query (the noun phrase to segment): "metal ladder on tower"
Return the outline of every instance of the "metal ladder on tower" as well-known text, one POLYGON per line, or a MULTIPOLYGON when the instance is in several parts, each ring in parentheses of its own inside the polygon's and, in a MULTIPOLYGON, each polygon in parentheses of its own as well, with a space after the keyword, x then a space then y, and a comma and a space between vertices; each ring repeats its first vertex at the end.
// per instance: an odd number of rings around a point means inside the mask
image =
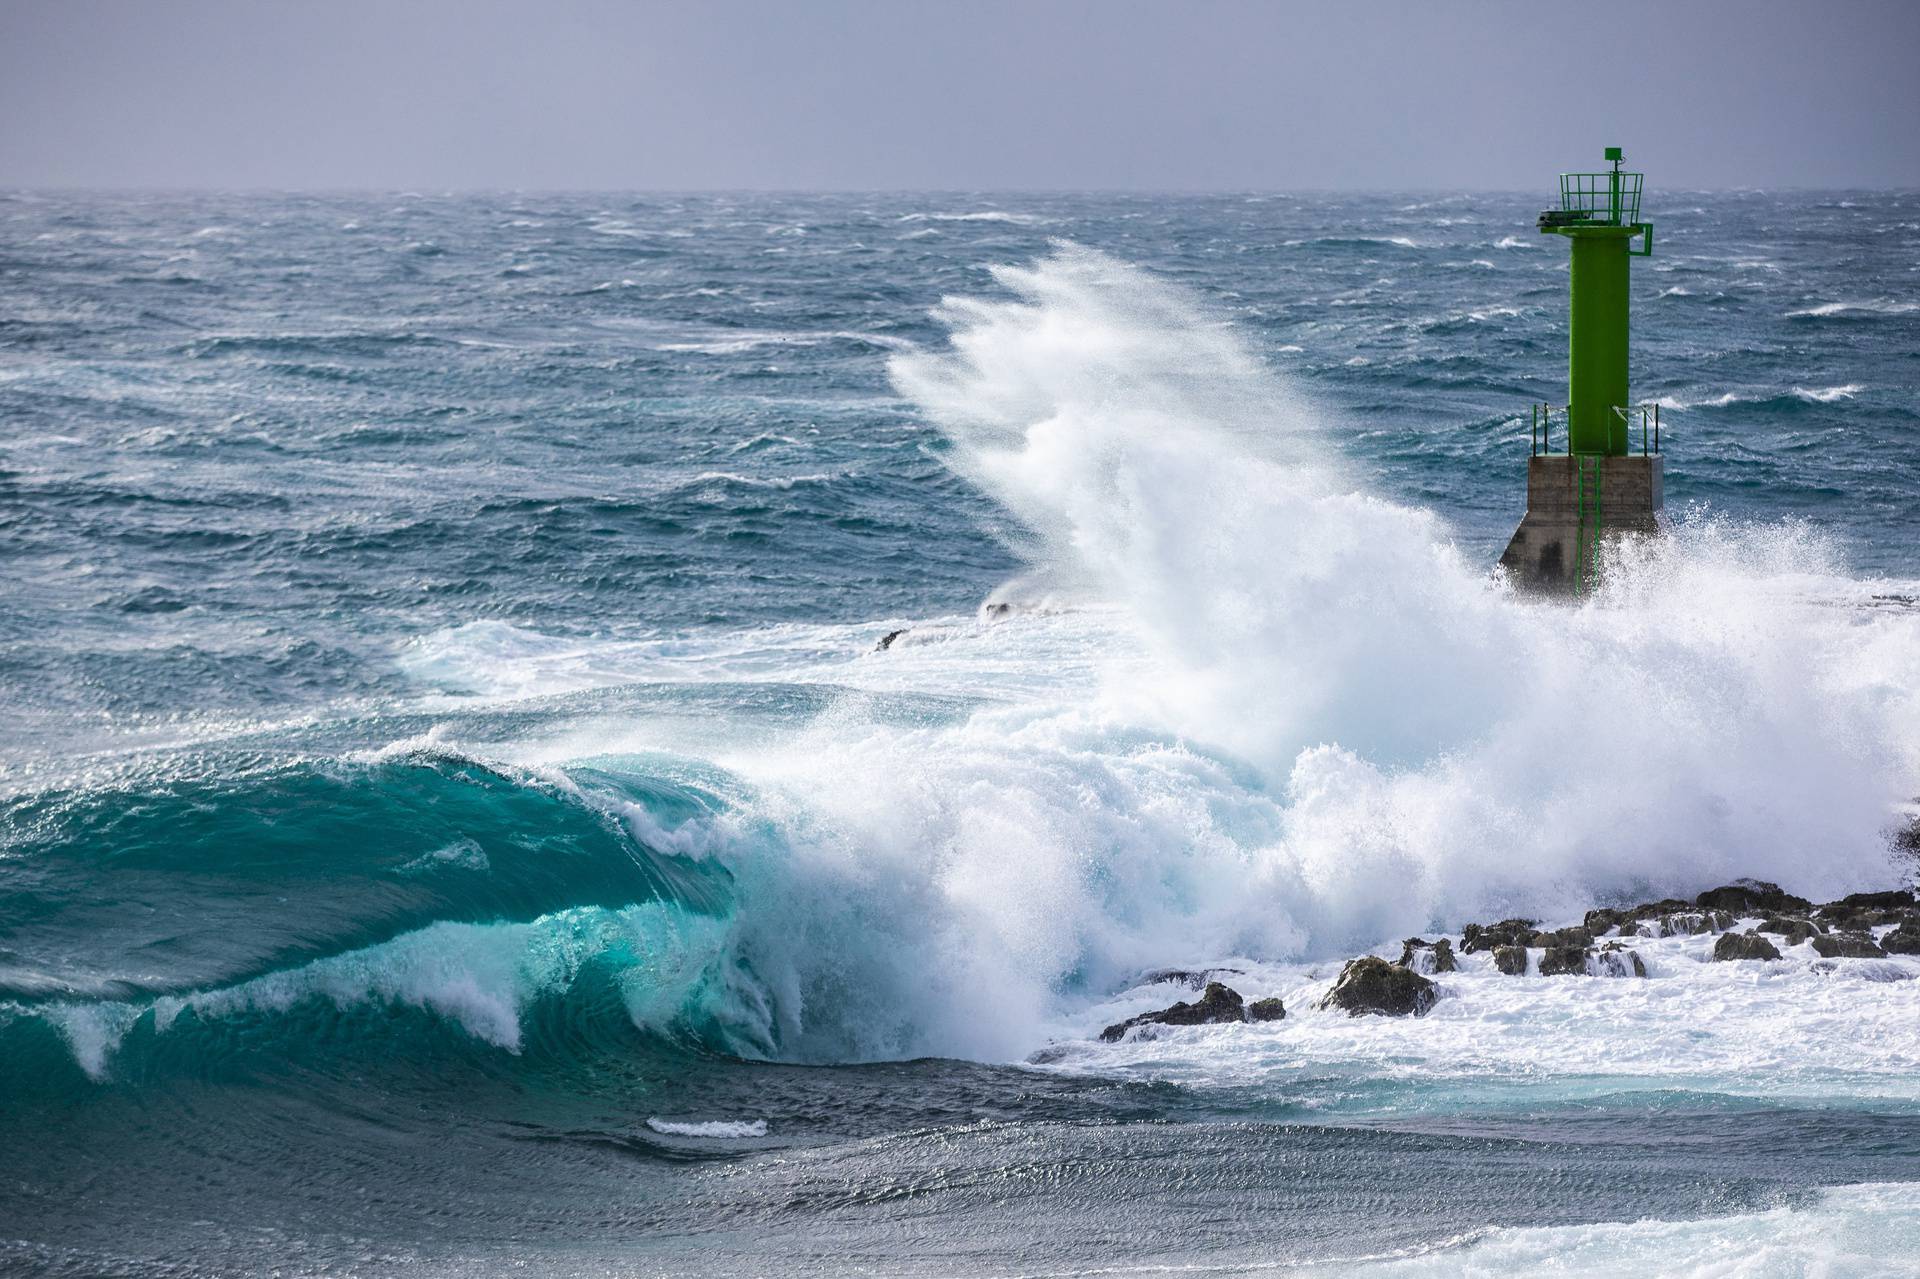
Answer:
POLYGON ((1586 595, 1597 582, 1603 525, 1603 455, 1591 453, 1574 454, 1575 495, 1578 525, 1573 587, 1575 595, 1586 595))

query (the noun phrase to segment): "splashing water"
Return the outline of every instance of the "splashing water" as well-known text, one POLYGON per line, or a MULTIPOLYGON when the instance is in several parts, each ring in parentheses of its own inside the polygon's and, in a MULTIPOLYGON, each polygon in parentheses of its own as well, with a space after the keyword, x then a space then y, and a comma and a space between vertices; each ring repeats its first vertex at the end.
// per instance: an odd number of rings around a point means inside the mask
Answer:
POLYGON ((1177 952, 1329 954, 1403 931, 1507 910, 1549 914, 1595 900, 1698 888, 1743 874, 1775 878, 1816 896, 1890 881, 1889 804, 1911 794, 1920 759, 1913 690, 1920 687, 1920 633, 1911 621, 1838 610, 1832 560, 1806 529, 1698 523, 1615 564, 1605 595, 1581 609, 1527 604, 1462 558, 1432 515, 1383 501, 1344 483, 1327 430, 1221 326, 1171 286, 1099 253, 1065 246, 1033 268, 995 271, 1010 300, 949 300, 939 315, 954 330, 951 351, 895 355, 893 377, 952 437, 955 466, 1022 520, 1037 578, 1118 611, 1140 651, 1114 654, 1096 702, 982 716, 936 743, 916 743, 911 785, 889 785, 859 766, 861 809, 912 830, 945 852, 948 895, 989 915, 987 934, 1042 936, 1010 950, 1059 975, 1095 957, 1177 952))

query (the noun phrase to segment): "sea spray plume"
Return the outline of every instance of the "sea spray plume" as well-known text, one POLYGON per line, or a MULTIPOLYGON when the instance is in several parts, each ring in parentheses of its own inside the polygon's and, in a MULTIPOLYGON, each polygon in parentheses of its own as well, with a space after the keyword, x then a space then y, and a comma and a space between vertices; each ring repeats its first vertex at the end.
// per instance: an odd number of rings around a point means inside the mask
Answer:
POLYGON ((1029 269, 996 272, 1011 299, 944 303, 938 315, 955 330, 950 351, 894 356, 894 379, 954 440, 954 464, 1027 525, 1036 563, 1130 613, 1158 664, 1150 677, 1111 681, 1103 713, 1251 761, 1285 814, 1275 842, 1246 848, 1248 887, 1267 882, 1311 931, 1315 948, 1348 943, 1367 928, 1511 908, 1548 912, 1587 897, 1696 889, 1713 879, 1760 873, 1823 893, 1885 880, 1887 803, 1910 794, 1915 776, 1920 637, 1912 618, 1861 619, 1818 604, 1799 587, 1833 575, 1833 556, 1802 531, 1720 529, 1619 561, 1609 591, 1585 608, 1542 607, 1518 600, 1454 550, 1434 517, 1346 487, 1320 456, 1328 444, 1291 395, 1202 306, 1172 286, 1103 256, 1068 247, 1029 269))

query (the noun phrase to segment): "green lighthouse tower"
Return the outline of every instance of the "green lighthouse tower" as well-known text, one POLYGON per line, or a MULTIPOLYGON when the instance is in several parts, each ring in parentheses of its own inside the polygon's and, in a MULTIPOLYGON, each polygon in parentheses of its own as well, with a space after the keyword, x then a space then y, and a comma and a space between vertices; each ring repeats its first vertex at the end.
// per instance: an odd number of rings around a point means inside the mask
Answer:
POLYGON ((1653 225, 1640 219, 1643 173, 1623 171, 1620 147, 1605 150, 1610 171, 1561 174, 1559 206, 1539 214, 1538 230, 1570 241, 1569 373, 1567 403, 1533 405, 1527 512, 1500 562, 1522 589, 1583 594, 1594 586, 1604 545, 1610 538, 1660 532, 1663 482, 1656 409, 1650 425, 1648 409, 1634 406, 1628 396, 1630 259, 1652 254, 1653 225))

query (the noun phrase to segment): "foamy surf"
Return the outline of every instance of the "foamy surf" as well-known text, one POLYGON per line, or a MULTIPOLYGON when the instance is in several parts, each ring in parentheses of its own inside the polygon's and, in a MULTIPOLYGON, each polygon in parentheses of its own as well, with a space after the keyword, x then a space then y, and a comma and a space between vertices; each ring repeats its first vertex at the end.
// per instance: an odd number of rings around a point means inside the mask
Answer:
POLYGON ((768 1123, 764 1120, 740 1121, 715 1120, 687 1122, 668 1121, 651 1116, 646 1122, 648 1128, 661 1135, 698 1139, 740 1139, 765 1137, 768 1133, 768 1123))

